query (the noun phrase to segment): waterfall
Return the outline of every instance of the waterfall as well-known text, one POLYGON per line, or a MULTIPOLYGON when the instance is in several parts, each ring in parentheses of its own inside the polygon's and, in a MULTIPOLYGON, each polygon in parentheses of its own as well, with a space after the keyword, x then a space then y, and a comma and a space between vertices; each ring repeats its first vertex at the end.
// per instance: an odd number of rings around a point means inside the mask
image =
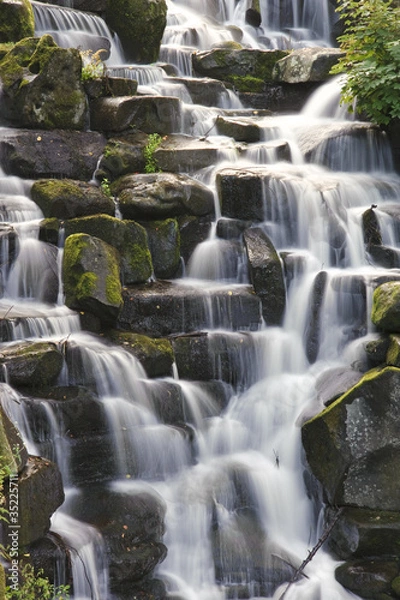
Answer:
MULTIPOLYGON (((262 132, 262 142, 248 145, 239 157, 235 142, 215 134, 215 116, 228 107, 241 113, 240 102, 233 93, 225 94, 217 108, 190 104, 188 88, 167 80, 162 65, 125 65, 118 44, 100 18, 33 2, 37 33, 52 32, 57 42, 84 47, 94 37, 108 40, 111 50, 109 74, 137 79, 144 93, 180 96, 185 104, 181 134, 206 137, 220 147, 215 166, 190 173, 214 190, 217 220, 222 221, 215 179, 226 170, 259 179, 261 206, 256 225, 272 239, 286 270, 286 310, 281 326, 266 326, 257 300, 257 321, 237 328, 232 322, 233 302, 251 283, 242 234, 224 239, 218 235, 218 222, 213 223, 209 237, 198 245, 175 288, 194 291, 199 297, 187 320, 200 319, 211 377, 202 381, 184 379, 182 366, 174 365, 175 376, 149 380, 143 367, 127 350, 81 330, 79 315, 63 306, 60 266, 61 251, 39 240, 38 229, 42 213, 30 199, 27 183, 1 174, 0 221, 14 233, 17 252, 10 252, 12 237, 1 245, 1 314, 9 329, 2 346, 22 340, 52 340, 63 352, 63 364, 57 387, 85 389, 89 409, 71 424, 78 405, 51 398, 32 399, 19 395, 4 378, 0 386, 0 402, 20 430, 29 451, 56 461, 63 477, 67 500, 53 517, 52 528, 72 549, 73 600, 111 600, 106 544, 97 528, 77 515, 76 499, 98 492, 96 477, 105 476, 107 492, 133 495, 143 488, 162 499, 166 507, 164 542, 169 554, 156 570, 170 597, 188 600, 218 600, 242 598, 281 600, 349 600, 356 597, 334 580, 335 560, 322 548, 307 566, 301 581, 287 585, 322 534, 322 499, 307 485, 300 434, 302 422, 323 408, 317 401, 316 380, 330 369, 356 361, 359 343, 370 335, 371 280, 388 271, 370 264, 364 248, 362 214, 373 205, 383 226, 384 244, 399 251, 400 241, 391 207, 400 198, 400 179, 394 172, 386 137, 337 112, 337 81, 320 88, 299 116, 251 117, 262 132), (173 393, 179 419, 169 422, 156 399, 173 393), (92 480, 80 482, 76 462, 98 460, 92 480), (290 149, 291 162, 280 160, 268 141, 285 141, 290 149), (79 437, 81 422, 90 423, 90 453, 79 437), (206 385, 211 381, 222 385, 223 401, 206 385), (317 137, 327 143, 314 146, 317 137)), ((332 18, 329 0, 295 0, 260 2, 262 24, 256 31, 244 21, 249 0, 168 0, 168 23, 159 60, 173 64, 183 79, 192 75, 188 57, 192 48, 203 49, 240 38, 243 43, 256 48, 328 44, 332 18)))

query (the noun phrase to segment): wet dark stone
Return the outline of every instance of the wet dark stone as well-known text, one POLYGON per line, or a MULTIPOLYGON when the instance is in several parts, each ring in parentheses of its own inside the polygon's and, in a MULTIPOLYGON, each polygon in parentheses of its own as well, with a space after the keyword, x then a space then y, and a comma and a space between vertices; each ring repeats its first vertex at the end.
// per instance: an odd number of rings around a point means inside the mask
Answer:
POLYGON ((320 331, 320 320, 324 294, 328 278, 326 271, 320 271, 317 275, 314 281, 312 294, 311 295, 311 305, 308 314, 308 319, 306 325, 305 335, 306 343, 306 353, 308 360, 312 363, 316 361, 319 349, 320 331))
POLYGON ((399 560, 371 558, 366 558, 357 560, 349 561, 338 567, 335 572, 336 579, 345 587, 354 593, 364 598, 378 599, 380 594, 391 593, 391 582, 399 575, 399 560))

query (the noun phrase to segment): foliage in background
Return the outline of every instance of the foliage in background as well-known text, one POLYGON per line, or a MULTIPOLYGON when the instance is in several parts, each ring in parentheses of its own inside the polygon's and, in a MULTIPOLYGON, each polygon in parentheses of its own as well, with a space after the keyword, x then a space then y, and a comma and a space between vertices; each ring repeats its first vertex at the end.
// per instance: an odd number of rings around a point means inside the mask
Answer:
POLYGON ((341 48, 345 54, 333 68, 331 72, 335 74, 346 73, 342 89, 342 102, 351 105, 355 99, 357 112, 365 114, 370 120, 380 125, 386 125, 393 119, 400 118, 400 8, 394 5, 392 0, 342 0, 337 8, 344 25, 344 33, 338 39, 341 48))
POLYGON ((154 157, 154 153, 161 143, 162 138, 159 134, 155 133, 149 135, 147 144, 144 148, 143 152, 146 163, 145 164, 145 173, 155 173, 160 171, 156 158, 154 157))

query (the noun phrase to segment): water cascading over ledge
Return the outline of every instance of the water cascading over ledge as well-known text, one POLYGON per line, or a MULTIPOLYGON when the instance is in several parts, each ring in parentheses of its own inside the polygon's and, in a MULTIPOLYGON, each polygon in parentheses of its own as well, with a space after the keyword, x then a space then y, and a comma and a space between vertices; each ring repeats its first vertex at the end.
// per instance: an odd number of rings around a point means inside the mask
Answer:
MULTIPOLYGON (((94 144, 84 152, 96 156, 92 170, 74 165, 74 179, 89 180, 103 151, 96 176, 125 177, 116 184, 118 214, 112 199, 90 193, 86 183, 65 181, 51 197, 52 179, 33 184, 6 175, 1 181, 4 231, 2 340, 2 405, 21 430, 29 451, 58 463, 67 497, 53 519, 51 541, 37 538, 30 547, 34 561, 43 554, 43 546, 69 547, 70 561, 57 561, 57 581, 73 581, 74 598, 123 599, 174 596, 189 598, 268 598, 342 600, 354 597, 334 580, 336 559, 363 558, 343 566, 338 577, 347 587, 363 594, 363 579, 373 580, 378 594, 396 594, 396 549, 397 484, 368 493, 380 464, 384 478, 396 472, 397 367, 394 338, 386 358, 387 341, 374 334, 370 319, 372 291, 382 282, 398 277, 398 220, 399 180, 392 170, 386 141, 376 129, 367 125, 321 121, 308 117, 277 117, 236 108, 236 112, 189 105, 187 120, 176 120, 156 154, 166 173, 147 176, 134 174, 145 169, 140 148, 147 136, 124 126, 120 132, 85 132, 75 135, 94 144), (323 484, 327 523, 336 504, 349 506, 329 538, 331 554, 321 549, 305 569, 307 577, 287 588, 288 583, 324 530, 320 489, 305 468, 300 433, 304 421, 303 442, 314 471, 323 484), (93 290, 94 276, 120 259, 124 290, 113 280, 113 294, 107 296, 107 286, 93 290), (65 308, 61 288, 72 259, 76 260, 74 276, 84 275, 65 308), (387 420, 376 409, 376 387, 384 395, 387 420), (379 375, 362 376, 373 364, 392 364, 379 375), (356 387, 318 418, 307 421, 357 383, 356 387), (391 557, 376 559, 372 535, 391 557), (128 165, 109 159, 115 151, 129 157, 128 165), (213 126, 217 115, 223 121, 224 137, 213 126), (346 427, 339 436, 331 421, 345 423, 346 427), (359 535, 356 549, 348 527, 359 535), (124 308, 118 313, 119 289, 124 308), (199 130, 206 139, 191 139, 199 130), (377 535, 376 519, 384 524, 377 535), (353 568, 363 576, 351 578, 353 568), (162 281, 168 265, 169 281, 162 281), (64 279, 58 271, 63 261, 64 279)), ((36 140, 38 153, 42 146, 62 148, 68 133, 1 131, 4 164, 12 174, 9 148, 21 134, 36 140)), ((61 175, 68 161, 56 161, 58 171, 51 173, 51 155, 44 176, 61 175)), ((236 16, 224 6, 224 21, 236 16)), ((170 99, 162 98, 165 118, 170 99)), ((32 165, 28 178, 38 178, 32 165)))

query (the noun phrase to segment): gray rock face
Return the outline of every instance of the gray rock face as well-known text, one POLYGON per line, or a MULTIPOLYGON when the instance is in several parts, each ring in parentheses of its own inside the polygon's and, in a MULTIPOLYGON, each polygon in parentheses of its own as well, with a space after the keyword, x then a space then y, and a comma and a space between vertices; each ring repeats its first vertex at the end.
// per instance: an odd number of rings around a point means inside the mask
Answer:
POLYGON ((260 310, 259 301, 252 289, 247 286, 236 286, 211 289, 206 293, 201 289, 161 282, 157 282, 128 288, 123 293, 123 306, 118 319, 118 326, 125 330, 140 333, 146 332, 152 336, 164 336, 173 333, 191 332, 209 327, 211 323, 216 327, 222 327, 235 330, 245 329, 256 330, 260 324, 260 310))
POLYGON ((197 73, 206 77, 229 81, 231 77, 240 76, 240 77, 251 76, 259 79, 263 81, 271 81, 274 66, 278 60, 287 55, 287 51, 277 50, 233 49, 218 48, 212 50, 194 53, 192 57, 193 65, 194 69, 197 73))
POLYGON ((148 133, 158 133, 163 135, 180 131, 181 109, 180 99, 173 97, 149 96, 140 96, 136 97, 126 96, 112 98, 97 98, 91 103, 90 118, 90 126, 92 130, 111 132, 121 132, 131 128, 148 133))
POLYGON ((335 48, 318 48, 313 47, 307 48, 296 49, 287 56, 279 60, 276 64, 274 68, 273 76, 276 81, 294 84, 295 83, 302 83, 318 81, 318 82, 325 81, 330 75, 330 70, 343 54, 343 52, 335 48))
POLYGON ((283 272, 282 262, 271 241, 261 228, 256 227, 245 230, 244 234, 244 239, 249 265, 250 278, 256 293, 260 297, 262 305, 262 313, 267 325, 278 325, 282 323, 286 304, 286 290, 283 272))
POLYGON ((398 368, 387 367, 382 370, 372 371, 365 375, 360 382, 335 402, 327 409, 303 426, 302 436, 308 462, 317 478, 321 481, 326 497, 331 504, 348 505, 375 510, 400 511, 400 481, 398 474, 400 466, 400 446, 397 425, 400 413, 400 372, 398 368))
POLYGON ((67 178, 85 181, 89 181, 94 173, 98 159, 101 154, 106 143, 106 139, 100 133, 55 130, 51 131, 36 130, 32 131, 7 129, 0 134, 0 151, 2 158, 2 166, 6 174, 29 179, 37 179, 50 177, 67 178))
POLYGON ((137 220, 162 219, 185 214, 200 216, 212 214, 214 210, 214 200, 212 192, 203 184, 187 176, 167 173, 128 175, 117 180, 113 185, 113 190, 119 198, 121 212, 124 218, 137 220))

